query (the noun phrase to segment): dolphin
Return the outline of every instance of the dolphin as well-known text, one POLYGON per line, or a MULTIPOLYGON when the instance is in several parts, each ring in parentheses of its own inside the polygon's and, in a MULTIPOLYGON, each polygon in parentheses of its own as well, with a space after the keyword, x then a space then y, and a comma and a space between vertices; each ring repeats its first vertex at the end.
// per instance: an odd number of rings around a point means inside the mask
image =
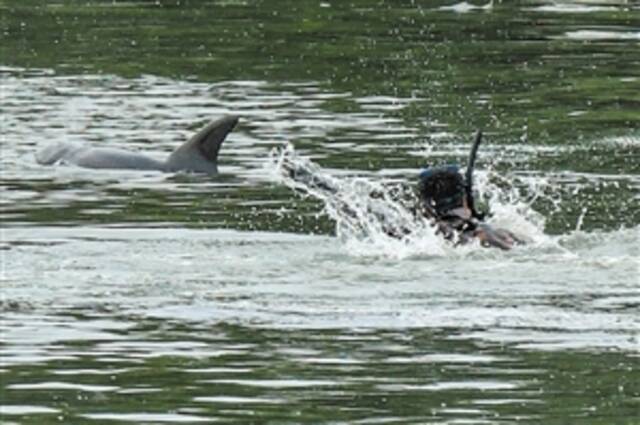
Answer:
POLYGON ((121 149, 89 147, 68 143, 61 143, 49 146, 35 154, 38 164, 49 165, 60 162, 73 164, 81 167, 97 169, 113 169, 154 170, 166 172, 184 171, 211 174, 217 174, 217 159, 220 148, 227 135, 231 132, 239 120, 237 116, 229 115, 211 122, 169 155, 165 161, 160 161, 135 152, 129 152, 121 149))

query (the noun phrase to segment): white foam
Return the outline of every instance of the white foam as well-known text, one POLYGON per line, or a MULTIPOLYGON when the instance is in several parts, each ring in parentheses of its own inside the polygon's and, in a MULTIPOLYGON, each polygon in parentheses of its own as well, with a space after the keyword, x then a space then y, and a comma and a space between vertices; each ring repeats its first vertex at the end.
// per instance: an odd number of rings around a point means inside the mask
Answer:
MULTIPOLYGON (((291 144, 273 153, 273 176, 279 182, 297 191, 321 200, 324 204, 324 212, 336 222, 336 234, 350 255, 395 258, 472 255, 478 248, 477 244, 456 248, 435 233, 435 229, 424 218, 415 216, 411 210, 415 198, 411 189, 397 184, 386 184, 368 177, 358 176, 336 177, 309 160, 298 156, 291 144), (303 174, 315 176, 310 182, 290 177, 287 170, 292 167, 303 174), (408 233, 401 237, 389 235, 388 229, 408 229, 408 233), (334 190, 326 190, 316 185, 316 181, 327 182, 334 190)), ((480 196, 488 205, 492 213, 490 224, 509 229, 534 246, 558 246, 554 239, 544 234, 544 218, 530 206, 539 196, 543 196, 542 189, 547 183, 542 179, 520 179, 527 185, 529 194, 526 198, 515 186, 504 188, 491 181, 489 172, 479 172, 476 179, 476 186, 480 196)))

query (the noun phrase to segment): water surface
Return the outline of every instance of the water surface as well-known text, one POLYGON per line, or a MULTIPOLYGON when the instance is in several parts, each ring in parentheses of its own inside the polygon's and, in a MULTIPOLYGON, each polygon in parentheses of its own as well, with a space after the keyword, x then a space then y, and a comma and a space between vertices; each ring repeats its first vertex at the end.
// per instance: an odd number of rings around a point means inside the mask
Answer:
POLYGON ((50 2, 1 2, 0 76, 2 223, 0 414, 2 423, 338 423, 637 424, 640 419, 640 251, 639 6, 632 1, 518 1, 483 4, 451 1, 356 1, 50 2), (493 211, 492 222, 515 230, 530 243, 508 253, 471 246, 455 250, 425 229, 400 242, 386 236, 368 212, 373 206, 405 216, 392 194, 411 189, 420 166, 465 160, 474 129, 486 131, 476 174, 482 206, 493 211), (227 113, 239 114, 242 120, 221 149, 220 176, 96 170, 35 164, 34 153, 48 144, 64 141, 137 150, 161 159, 207 121, 227 113), (277 148, 286 146, 293 158, 338 181, 343 190, 333 198, 307 196, 279 173, 277 148), (355 222, 334 207, 345 200, 361 214, 355 222), (371 187, 390 196, 377 202, 366 196, 371 187))

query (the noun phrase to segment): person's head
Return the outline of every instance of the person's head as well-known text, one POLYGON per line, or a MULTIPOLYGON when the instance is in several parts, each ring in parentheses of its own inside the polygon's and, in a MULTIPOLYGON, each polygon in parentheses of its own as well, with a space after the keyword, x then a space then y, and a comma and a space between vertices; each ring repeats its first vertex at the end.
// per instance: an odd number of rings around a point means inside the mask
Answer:
POLYGON ((465 196, 465 188, 464 179, 456 165, 448 165, 446 166, 426 168, 420 173, 419 178, 418 189, 421 200, 424 202, 439 215, 444 215, 449 211, 464 206, 465 196))

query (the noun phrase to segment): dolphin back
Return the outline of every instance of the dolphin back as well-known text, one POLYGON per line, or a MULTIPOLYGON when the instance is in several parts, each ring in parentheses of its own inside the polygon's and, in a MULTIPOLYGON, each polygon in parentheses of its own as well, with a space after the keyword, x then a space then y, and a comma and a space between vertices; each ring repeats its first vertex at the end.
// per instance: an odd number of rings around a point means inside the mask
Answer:
POLYGON ((36 153, 36 160, 39 164, 46 165, 50 165, 58 163, 67 163, 86 168, 101 169, 119 169, 152 170, 164 171, 165 167, 164 163, 139 153, 126 151, 117 149, 103 148, 85 147, 69 143, 59 143, 47 147, 36 153))
POLYGON ((238 122, 238 116, 225 116, 210 123, 172 153, 166 161, 160 161, 142 154, 118 149, 99 147, 88 147, 67 143, 60 143, 49 146, 36 153, 36 161, 43 165, 50 165, 62 162, 93 169, 124 169, 169 171, 167 172, 186 171, 213 174, 217 173, 217 158, 222 143, 238 122))

